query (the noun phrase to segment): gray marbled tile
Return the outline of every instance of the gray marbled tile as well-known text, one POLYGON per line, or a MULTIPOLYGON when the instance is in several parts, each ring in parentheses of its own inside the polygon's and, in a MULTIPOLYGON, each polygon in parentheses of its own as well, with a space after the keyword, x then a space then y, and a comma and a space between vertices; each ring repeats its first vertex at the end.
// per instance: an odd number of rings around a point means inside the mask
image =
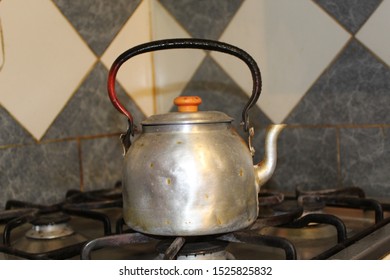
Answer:
POLYGON ((117 0, 113 1, 109 0, 86 0, 80 1, 52 0, 54 2, 69 21, 84 39, 91 48, 98 56, 102 55, 119 31, 135 10, 141 1, 142 0, 117 0))
POLYGON ((290 114, 286 120, 287 123, 313 124, 375 124, 390 123, 389 105, 390 103, 390 69, 375 57, 356 40, 352 40, 350 43, 336 60, 324 73, 306 94, 300 102, 290 114))
MULTIPOLYGON (((221 111, 234 118, 233 125, 238 132, 243 138, 247 139, 247 133, 244 133, 242 128, 240 125, 242 113, 244 107, 250 98, 223 70, 213 59, 207 56, 198 69, 183 91, 181 95, 194 95, 202 97, 202 103, 199 107, 199 110, 204 111, 221 111)), ((267 117, 258 106, 254 106, 249 112, 250 122, 255 130, 256 136, 254 140, 254 148, 260 150, 263 148, 263 144, 260 139, 260 130, 272 122, 267 117)))
POLYGON ((73 141, 69 142, 62 142, 42 144, 37 144, 5 149, 0 149, 0 207, 3 208, 7 200, 13 199, 42 204, 52 204, 57 203, 63 200, 68 189, 80 189, 79 161, 77 143, 73 141))
POLYGON ((337 151, 337 137, 336 130, 332 128, 301 128, 287 127, 281 132, 278 142, 278 160, 276 169, 274 174, 270 181, 263 187, 266 189, 294 193, 297 186, 302 185, 311 186, 314 188, 335 188, 339 187, 337 151))
POLYGON ((342 181, 344 186, 354 186, 363 188, 368 196, 381 197, 390 197, 390 174, 389 170, 390 156, 390 132, 389 128, 377 128, 346 128, 340 130, 340 149, 341 167, 342 181))
POLYGON ((33 137, 14 119, 12 117, 0 104, 0 147, 9 145, 20 144, 33 143, 34 141, 33 137))
POLYGON ((159 0, 160 2, 172 15, 189 33, 193 37, 197 38, 218 39, 241 5, 244 0, 226 0, 222 1, 218 0, 183 0, 179 1, 169 0, 159 0))
POLYGON ((313 0, 322 7, 331 15, 338 21, 349 31, 354 34, 356 33, 372 14, 383 0, 371 0, 367 1, 355 0, 313 0))
POLYGON ((97 139, 83 140, 81 142, 82 165, 83 175, 83 190, 87 191, 92 190, 110 188, 114 187, 115 183, 122 180, 123 152, 122 146, 119 137, 106 137, 97 139))
MULTIPOLYGON (((107 69, 103 65, 99 63, 95 67, 90 74, 67 104, 66 106, 50 127, 45 135, 43 139, 59 139, 73 137, 97 135, 124 132, 127 128, 127 120, 125 116, 121 114, 114 108, 109 99, 106 88, 108 73, 107 69)), ((144 119, 144 115, 135 103, 127 96, 117 82, 116 86, 118 97, 125 106, 134 116, 136 120, 144 119)))

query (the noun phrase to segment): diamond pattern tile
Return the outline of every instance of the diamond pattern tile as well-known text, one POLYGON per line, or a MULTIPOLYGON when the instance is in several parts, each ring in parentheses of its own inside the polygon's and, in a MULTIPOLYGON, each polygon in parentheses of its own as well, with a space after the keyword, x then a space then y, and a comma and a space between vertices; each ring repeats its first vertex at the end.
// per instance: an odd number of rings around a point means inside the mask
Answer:
POLYGON ((102 55, 113 39, 138 6, 141 0, 118 0, 114 1, 108 0, 90 0, 76 1, 54 0, 54 2, 92 49, 98 56, 102 55))
MULTIPOLYGON (((296 105, 309 88, 334 58, 351 36, 321 9, 310 1, 301 0, 297 1, 280 0, 270 1, 246 0, 241 7, 221 37, 221 41, 231 43, 244 49, 256 59, 262 72, 263 80, 263 92, 259 100, 259 106, 268 117, 275 123, 283 122, 285 118, 296 105)), ((247 93, 251 92, 251 79, 246 66, 219 54, 211 54, 225 70, 247 93)))
MULTIPOLYGON (((133 58, 126 62, 120 69, 117 76, 117 80, 136 103, 143 111, 146 115, 150 115, 155 112, 153 88, 153 82, 152 61, 151 54, 146 53, 133 58)), ((151 40, 151 36, 150 32, 151 28, 150 9, 149 1, 143 1, 137 8, 130 19, 126 23, 102 56, 101 60, 105 66, 109 69, 116 58, 125 51, 139 44, 147 42, 151 40)))
MULTIPOLYGON (((70 100, 48 130, 43 139, 58 139, 109 134, 123 132, 127 129, 127 119, 114 108, 108 97, 106 86, 108 74, 108 70, 99 62, 85 80, 76 93, 70 100)), ((126 94, 119 84, 116 86, 118 97, 131 112, 136 120, 144 119, 143 113, 126 94)))
POLYGON ((359 186, 363 188, 368 196, 381 197, 390 197, 390 188, 388 183, 390 179, 390 175, 388 171, 388 163, 390 159, 390 140, 388 128, 373 127, 371 128, 346 128, 340 130, 340 154, 342 158, 341 165, 341 174, 344 186, 359 186))
POLYGON ((274 189, 278 191, 284 191, 291 194, 295 194, 296 187, 300 185, 306 185, 318 188, 335 188, 339 187, 338 163, 337 154, 337 131, 333 128, 300 128, 288 127, 281 132, 278 141, 278 163, 274 174, 270 181, 263 187, 267 189, 274 189))
POLYGON ((34 141, 33 137, 21 126, 17 123, 7 111, 1 106, 0 107, 0 147, 3 146, 18 144, 22 144, 33 143, 34 141))
POLYGON ((17 0, 2 2, 2 20, 5 49, 5 63, 0 75, 0 102, 36 139, 40 139, 59 112, 78 86, 96 59, 90 50, 51 1, 28 1, 17 0))
MULTIPOLYGON (((154 66, 154 83, 156 99, 156 113, 166 113, 171 109, 174 98, 180 95, 187 83, 195 72, 205 56, 205 52, 201 50, 174 50, 157 51, 152 53, 154 66)), ((154 29, 152 35, 154 40, 170 38, 187 38, 191 37, 164 8, 158 1, 153 1, 152 17, 154 29)))
POLYGON ((240 7, 243 1, 244 0, 226 0, 222 1, 216 0, 183 0, 179 1, 169 0, 158 0, 188 32, 193 37, 197 38, 218 39, 234 15, 240 7))
POLYGON ((83 190, 87 191, 97 189, 110 188, 114 186, 117 181, 122 180, 123 154, 123 149, 119 139, 119 137, 105 137, 107 138, 87 139, 81 141, 81 149, 83 156, 82 164, 83 176, 83 190), (100 157, 98 161, 96 160, 97 156, 100 157))
POLYGON ((53 204, 63 201, 65 192, 70 189, 77 189, 80 184, 78 147, 76 141, 69 141, 67 142, 58 142, 42 144, 28 145, 6 149, 0 149, 0 198, 0 208, 4 209, 5 202, 10 199, 22 200, 40 204, 53 204))
POLYGON ((348 46, 334 63, 319 79, 316 83, 309 91, 287 119, 287 123, 314 124, 367 124, 390 123, 390 116, 388 112, 388 105, 390 102, 390 69, 383 64, 356 40, 352 40, 348 46))
POLYGON ((370 18, 362 28, 357 34, 356 36, 359 40, 369 48, 386 63, 390 66, 390 38, 389 34, 390 18, 389 16, 390 12, 390 0, 384 0, 381 4, 370 18))
POLYGON ((345 0, 341 1, 337 0, 313 0, 322 7, 349 31, 354 34, 356 33, 371 15, 382 1, 383 0, 358 1, 360 0, 345 0))
POLYGON ((4 42, 2 26, 1 19, 0 21, 0 72, 3 67, 5 63, 5 51, 4 42))

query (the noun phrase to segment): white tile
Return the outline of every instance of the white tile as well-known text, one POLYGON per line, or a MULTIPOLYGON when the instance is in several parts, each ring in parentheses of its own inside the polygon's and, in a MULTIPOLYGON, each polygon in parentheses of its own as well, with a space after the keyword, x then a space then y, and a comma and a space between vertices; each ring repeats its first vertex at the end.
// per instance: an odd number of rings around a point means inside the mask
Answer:
MULTIPOLYGON (((258 105, 274 123, 281 123, 314 82, 346 43, 350 35, 316 5, 308 0, 275 0, 271 1, 265 0, 246 0, 225 31, 220 40, 227 42, 242 48, 252 55, 257 62, 262 73, 263 83, 263 90, 258 105)), ((250 95, 252 84, 251 75, 244 64, 226 56, 215 53, 213 56, 238 84, 250 95)))
MULTIPOLYGON (((180 50, 174 49, 154 52, 153 55, 155 74, 156 100, 157 113, 165 113, 169 111, 173 104, 174 98, 180 95, 187 83, 191 78, 205 56, 205 52, 201 50, 180 50)), ((172 17, 158 1, 153 1, 152 11, 153 27, 153 39, 156 40, 174 38, 189 38, 190 36, 172 17)))
POLYGON ((50 0, 34 1, 15 0, 2 2, 0 8, 4 39, 5 53, 5 61, 4 66, 0 73, 0 102, 36 139, 40 139, 55 118, 79 85, 96 60, 95 56, 55 6, 50 0))
POLYGON ((5 62, 4 57, 5 48, 4 47, 3 35, 2 26, 1 17, 0 19, 0 71, 3 66, 5 62))
MULTIPOLYGON (((153 87, 152 62, 151 53, 147 53, 130 58, 118 71, 117 80, 125 90, 132 98, 146 115, 152 115, 155 111, 153 87)), ((101 58, 101 60, 106 67, 110 68, 115 59, 126 50, 143 43, 149 42, 151 38, 150 5, 150 1, 143 1, 134 13, 118 34, 114 39, 101 58)))
POLYGON ((356 35, 357 38, 377 55, 386 63, 390 66, 390 37, 389 33, 390 21, 390 0, 383 0, 383 1, 361 29, 359 31, 356 35))

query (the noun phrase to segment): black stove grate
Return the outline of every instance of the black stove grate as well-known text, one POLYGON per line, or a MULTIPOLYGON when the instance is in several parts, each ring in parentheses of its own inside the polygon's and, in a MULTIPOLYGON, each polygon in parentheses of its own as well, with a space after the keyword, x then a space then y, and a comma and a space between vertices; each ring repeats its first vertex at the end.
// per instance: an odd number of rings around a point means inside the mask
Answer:
POLYGON ((63 202, 51 205, 44 205, 15 200, 8 200, 4 211, 0 211, 0 224, 4 225, 2 237, 2 244, 0 244, 0 252, 12 256, 25 259, 68 259, 80 255, 81 250, 87 241, 81 242, 53 250, 43 252, 33 253, 17 249, 13 247, 11 240, 13 240, 13 233, 22 226, 28 223, 41 225, 45 222, 48 226, 60 222, 66 222, 72 216, 80 217, 100 222, 99 223, 104 236, 113 235, 111 218, 103 212, 97 210, 115 207, 119 209, 122 207, 122 201, 120 185, 116 185, 114 189, 105 189, 96 191, 82 192, 75 190, 68 191, 63 202), (61 217, 68 217, 66 221, 61 217))

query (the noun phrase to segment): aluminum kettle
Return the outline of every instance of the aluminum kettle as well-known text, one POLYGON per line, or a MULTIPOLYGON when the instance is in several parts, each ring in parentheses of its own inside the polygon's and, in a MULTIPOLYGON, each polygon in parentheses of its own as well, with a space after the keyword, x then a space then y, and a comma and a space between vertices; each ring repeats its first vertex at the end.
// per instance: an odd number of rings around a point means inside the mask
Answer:
POLYGON ((121 136, 125 151, 123 169, 123 215, 125 223, 132 229, 147 234, 167 236, 192 236, 216 234, 230 232, 246 228, 253 224, 258 216, 258 195, 260 188, 273 174, 276 164, 276 146, 277 138, 284 125, 271 125, 268 130, 265 146, 265 159, 258 164, 253 164, 254 149, 251 145, 253 130, 248 121, 248 111, 258 100, 261 89, 261 77, 259 68, 250 55, 237 47, 217 41, 197 39, 170 39, 146 43, 127 50, 117 58, 110 69, 108 81, 108 92, 111 102, 118 111, 127 117, 129 124, 127 133, 121 136), (131 113, 119 102, 115 90, 115 81, 117 72, 123 63, 134 56, 148 52, 175 48, 179 49, 190 48, 217 51, 232 55, 242 60, 250 69, 253 81, 253 89, 252 94, 242 113, 242 127, 248 134, 248 144, 241 138, 232 126, 233 119, 224 113, 215 111, 198 111, 197 108, 201 101, 199 97, 180 97, 174 100, 180 111, 158 115, 154 115, 141 122, 142 128, 137 136, 133 138, 136 128, 131 113))

